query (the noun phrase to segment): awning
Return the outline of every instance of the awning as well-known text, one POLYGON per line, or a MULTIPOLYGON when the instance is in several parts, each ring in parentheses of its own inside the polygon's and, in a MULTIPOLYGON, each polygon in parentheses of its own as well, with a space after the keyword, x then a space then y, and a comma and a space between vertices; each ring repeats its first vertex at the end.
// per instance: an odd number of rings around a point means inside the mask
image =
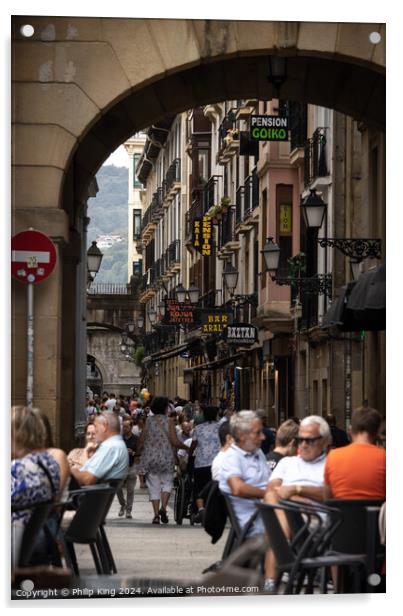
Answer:
POLYGON ((187 369, 186 372, 193 372, 205 370, 213 370, 218 369, 221 367, 245 356, 245 352, 241 352, 243 353, 238 353, 231 356, 210 362, 205 363, 197 366, 192 367, 187 369))
POLYGON ((338 327, 341 331, 381 331, 386 329, 386 266, 382 265, 375 270, 364 273, 355 281, 344 287, 340 296, 334 303, 324 317, 322 328, 338 327))

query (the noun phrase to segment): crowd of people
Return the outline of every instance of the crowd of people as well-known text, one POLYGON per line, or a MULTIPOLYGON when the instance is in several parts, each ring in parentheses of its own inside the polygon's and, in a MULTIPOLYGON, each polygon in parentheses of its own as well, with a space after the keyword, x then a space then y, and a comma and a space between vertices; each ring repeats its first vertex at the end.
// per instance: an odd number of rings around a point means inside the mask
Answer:
MULTIPOLYGON (((306 499, 314 503, 330 498, 365 499, 385 499, 386 484, 385 425, 377 410, 365 406, 353 411, 349 433, 337 427, 334 415, 287 419, 277 429, 268 427, 265 410, 244 410, 234 413, 231 409, 158 396, 143 399, 133 396, 127 398, 105 393, 101 396, 88 397, 85 410, 87 417, 83 442, 68 453, 54 447, 48 417, 36 408, 12 407, 12 504, 15 510, 12 515, 13 557, 17 563, 22 534, 30 515, 30 509, 23 509, 37 502, 62 499, 70 489, 106 481, 118 481, 119 516, 131 519, 135 513, 134 493, 138 476, 141 488, 147 489, 152 509, 152 524, 168 524, 168 504, 173 489, 175 473, 192 469, 195 521, 204 524, 206 491, 213 481, 217 482, 221 492, 228 495, 239 524, 243 529, 254 513, 256 502, 278 503, 280 499, 306 499)), ((274 587, 276 564, 273 554, 268 550, 265 566, 265 589, 270 592, 274 587)), ((248 531, 248 538, 265 534, 259 515, 248 531)), ((282 525, 288 535, 287 521, 284 517, 282 525)))

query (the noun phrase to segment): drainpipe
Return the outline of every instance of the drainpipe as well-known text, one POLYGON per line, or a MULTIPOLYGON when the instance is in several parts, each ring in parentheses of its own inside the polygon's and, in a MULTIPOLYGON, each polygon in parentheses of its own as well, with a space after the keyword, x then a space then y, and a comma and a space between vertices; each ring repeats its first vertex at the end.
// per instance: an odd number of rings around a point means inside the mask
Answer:
POLYGON ((345 342, 345 429, 347 430, 351 420, 352 391, 352 371, 351 367, 352 351, 352 346, 351 333, 348 333, 345 342))

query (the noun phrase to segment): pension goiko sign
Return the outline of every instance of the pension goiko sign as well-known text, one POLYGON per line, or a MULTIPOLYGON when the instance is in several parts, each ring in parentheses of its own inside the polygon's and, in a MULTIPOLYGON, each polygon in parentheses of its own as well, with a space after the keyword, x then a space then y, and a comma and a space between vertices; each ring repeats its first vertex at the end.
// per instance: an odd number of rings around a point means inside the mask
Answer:
POLYGON ((263 141, 287 141, 288 139, 289 122, 288 117, 278 116, 252 115, 250 125, 250 135, 252 140, 263 141))

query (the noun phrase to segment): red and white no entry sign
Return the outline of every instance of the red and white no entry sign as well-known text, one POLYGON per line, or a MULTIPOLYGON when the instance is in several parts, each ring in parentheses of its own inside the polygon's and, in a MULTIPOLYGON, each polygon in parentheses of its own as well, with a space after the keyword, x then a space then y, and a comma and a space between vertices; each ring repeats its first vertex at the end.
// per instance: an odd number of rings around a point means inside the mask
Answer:
POLYGON ((35 230, 27 230, 17 234, 12 238, 11 245, 11 270, 12 276, 22 283, 38 283, 47 278, 52 272, 55 266, 57 258, 57 254, 56 249, 51 239, 43 233, 35 230))

